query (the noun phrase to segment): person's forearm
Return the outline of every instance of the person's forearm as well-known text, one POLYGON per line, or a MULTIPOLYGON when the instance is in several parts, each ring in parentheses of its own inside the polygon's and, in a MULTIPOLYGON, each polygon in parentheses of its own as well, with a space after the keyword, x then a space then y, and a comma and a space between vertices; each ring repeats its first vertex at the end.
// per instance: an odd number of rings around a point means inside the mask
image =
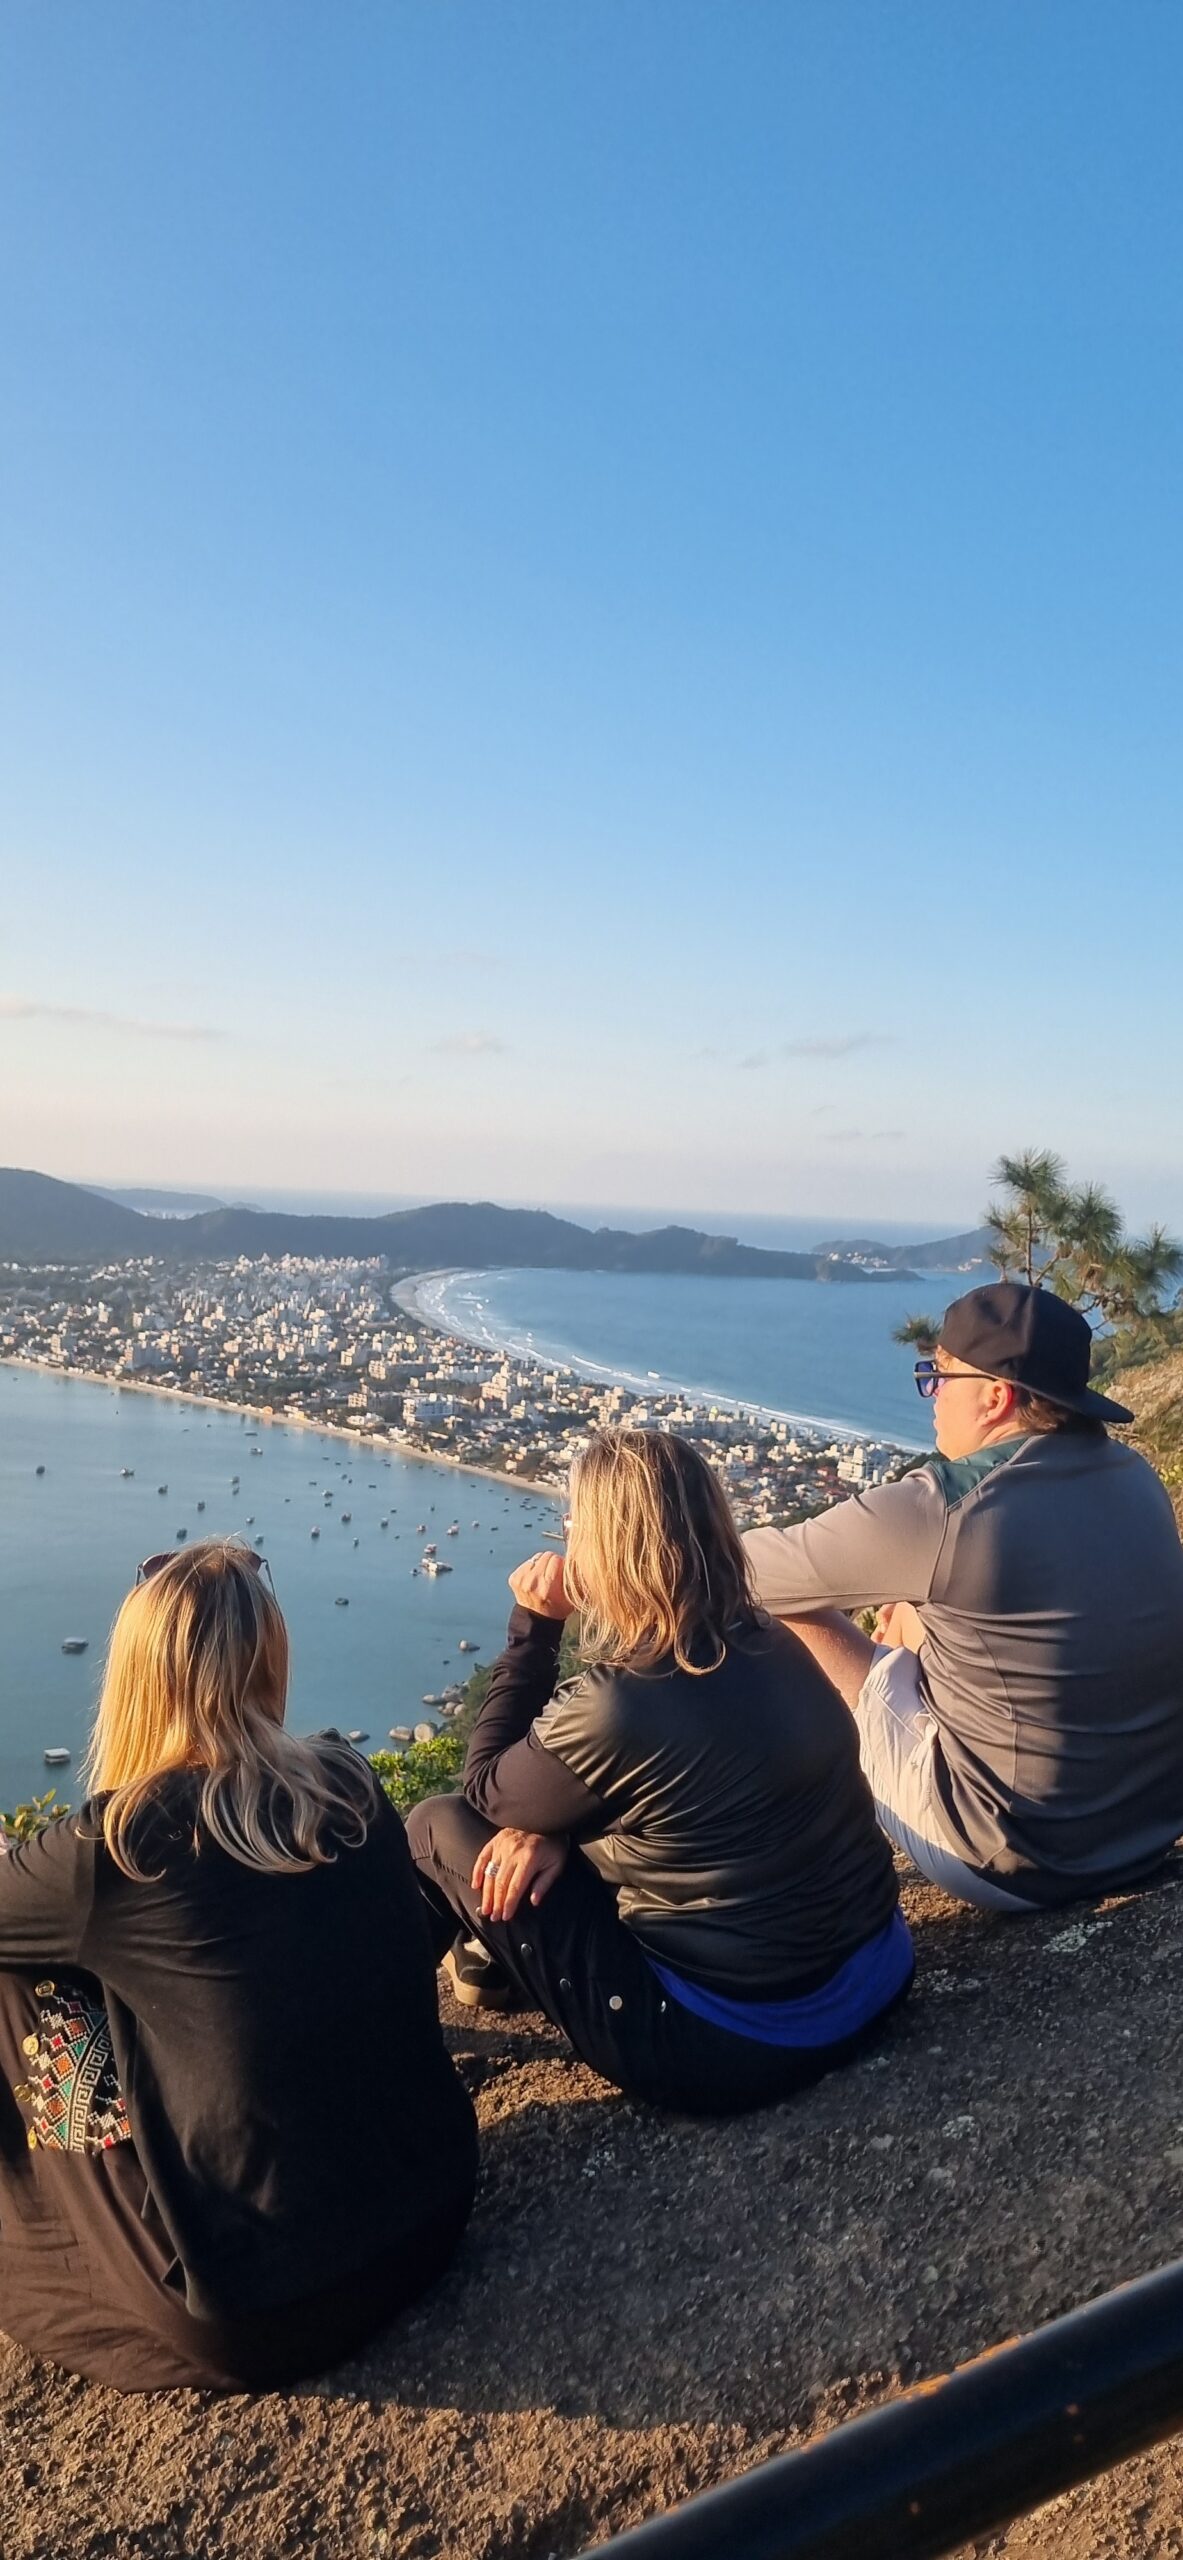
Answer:
POLYGON ((554 1693, 563 1621, 537 1615, 518 1605, 511 1612, 506 1646, 492 1667, 490 1683, 473 1728, 466 1755, 463 1782, 466 1794, 487 1764, 497 1759, 507 1748, 522 1740, 554 1693))
POLYGON ((805 1616, 785 1617, 782 1621, 799 1640, 848 1706, 855 1706, 875 1655, 875 1645, 840 1611, 823 1611, 805 1616))

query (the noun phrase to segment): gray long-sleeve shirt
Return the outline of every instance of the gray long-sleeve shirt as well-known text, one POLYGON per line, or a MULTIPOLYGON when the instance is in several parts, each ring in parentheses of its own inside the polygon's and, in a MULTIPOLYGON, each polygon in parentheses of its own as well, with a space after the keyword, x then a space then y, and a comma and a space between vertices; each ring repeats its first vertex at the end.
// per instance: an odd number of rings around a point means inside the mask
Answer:
POLYGON ((754 1531, 745 1539, 763 1606, 778 1617, 910 1600, 924 1624, 919 1686, 937 1726, 933 1771, 950 1849, 1032 1899, 1055 1901, 1145 1875, 1183 1831, 1183 1552, 1165 1488, 1140 1455, 1103 1435, 1066 1432, 1011 1439, 958 1462, 935 1458, 899 1481, 850 1499, 798 1527, 754 1531))

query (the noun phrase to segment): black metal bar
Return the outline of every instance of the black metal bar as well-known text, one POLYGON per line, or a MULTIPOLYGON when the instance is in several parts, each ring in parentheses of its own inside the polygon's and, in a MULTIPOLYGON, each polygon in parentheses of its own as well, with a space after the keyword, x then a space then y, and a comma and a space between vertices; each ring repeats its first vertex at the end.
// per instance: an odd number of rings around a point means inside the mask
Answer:
POLYGON ((596 2549, 622 2560, 937 2560, 1183 2427, 1183 2261, 1119 2289, 794 2452, 769 2462, 596 2549))

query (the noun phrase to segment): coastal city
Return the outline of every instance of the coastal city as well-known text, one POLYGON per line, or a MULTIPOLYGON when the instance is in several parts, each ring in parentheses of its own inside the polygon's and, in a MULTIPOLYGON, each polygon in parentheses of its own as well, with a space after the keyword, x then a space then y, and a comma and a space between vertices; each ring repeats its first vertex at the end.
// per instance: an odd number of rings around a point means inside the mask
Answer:
POLYGON ((798 1520, 900 1471, 908 1453, 887 1443, 830 1437, 783 1418, 673 1392, 588 1380, 573 1371, 470 1343, 424 1322, 401 1298, 410 1296, 409 1279, 378 1260, 240 1259, 178 1271, 176 1264, 148 1257, 86 1268, 0 1269, 0 1357, 77 1375, 244 1408, 257 1416, 342 1431, 404 1454, 445 1460, 523 1484, 559 1490, 588 1435, 598 1426, 620 1423, 673 1430, 695 1440, 719 1472, 743 1526, 798 1520))

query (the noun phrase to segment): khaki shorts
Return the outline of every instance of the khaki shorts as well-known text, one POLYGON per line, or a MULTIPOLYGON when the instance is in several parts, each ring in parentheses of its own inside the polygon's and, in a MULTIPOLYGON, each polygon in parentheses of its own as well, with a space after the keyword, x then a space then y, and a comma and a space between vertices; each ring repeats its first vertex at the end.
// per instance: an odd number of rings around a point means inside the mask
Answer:
POLYGON ((879 1646, 854 1710, 859 1736, 861 1765, 872 1789, 880 1824, 926 1879, 958 1899, 981 1908, 1015 1913, 1034 1908, 973 1868, 947 1845, 932 1766, 938 1727, 920 1692, 918 1655, 907 1649, 879 1646))

